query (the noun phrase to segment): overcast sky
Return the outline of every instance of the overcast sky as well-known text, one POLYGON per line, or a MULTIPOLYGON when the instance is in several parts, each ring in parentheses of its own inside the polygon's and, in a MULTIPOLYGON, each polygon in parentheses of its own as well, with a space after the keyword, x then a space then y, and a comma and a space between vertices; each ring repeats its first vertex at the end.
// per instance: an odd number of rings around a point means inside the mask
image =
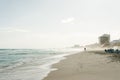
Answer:
POLYGON ((110 34, 112 39, 110 40, 118 39, 120 38, 119 33, 120 35, 120 0, 0 0, 0 48, 49 48, 66 47, 71 46, 75 44, 85 45, 88 44, 98 42, 98 36, 102 35, 102 34, 106 33, 110 34))

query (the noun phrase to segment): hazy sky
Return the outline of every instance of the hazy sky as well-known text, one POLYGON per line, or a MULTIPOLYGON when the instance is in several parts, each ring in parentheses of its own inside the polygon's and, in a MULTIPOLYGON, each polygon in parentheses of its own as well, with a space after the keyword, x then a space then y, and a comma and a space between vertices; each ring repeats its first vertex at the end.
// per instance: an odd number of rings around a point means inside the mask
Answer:
POLYGON ((98 42, 97 40, 98 36, 102 35, 103 33, 107 33, 111 34, 112 41, 114 39, 119 39, 120 29, 120 0, 0 0, 0 48, 45 48, 62 47, 73 46, 71 45, 77 44, 84 45, 96 42, 98 42))

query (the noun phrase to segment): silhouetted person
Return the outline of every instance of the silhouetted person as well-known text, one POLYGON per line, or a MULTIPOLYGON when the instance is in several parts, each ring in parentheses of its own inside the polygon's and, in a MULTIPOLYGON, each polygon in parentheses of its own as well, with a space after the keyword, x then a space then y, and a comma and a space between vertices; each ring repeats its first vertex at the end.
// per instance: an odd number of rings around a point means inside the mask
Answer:
POLYGON ((119 54, 119 50, 117 48, 115 52, 115 53, 119 54))
POLYGON ((105 49, 104 51, 107 53, 108 50, 105 49))
POLYGON ((86 51, 86 48, 84 48, 84 51, 86 51))

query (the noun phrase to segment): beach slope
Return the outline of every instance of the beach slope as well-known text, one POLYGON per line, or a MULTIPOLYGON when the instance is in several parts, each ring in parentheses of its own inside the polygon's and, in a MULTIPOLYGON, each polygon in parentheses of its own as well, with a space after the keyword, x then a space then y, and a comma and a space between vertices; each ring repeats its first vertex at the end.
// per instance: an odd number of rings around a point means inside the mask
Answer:
POLYGON ((63 60, 58 63, 53 65, 53 68, 57 68, 57 70, 53 71, 49 74, 47 74, 49 75, 42 80, 119 80, 120 78, 119 73, 120 75, 120 63, 116 61, 112 61, 110 57, 109 56, 111 55, 105 55, 97 54, 93 51, 94 52, 90 51, 91 52, 87 51, 89 52, 83 52, 68 56, 67 55, 67 59, 63 60))

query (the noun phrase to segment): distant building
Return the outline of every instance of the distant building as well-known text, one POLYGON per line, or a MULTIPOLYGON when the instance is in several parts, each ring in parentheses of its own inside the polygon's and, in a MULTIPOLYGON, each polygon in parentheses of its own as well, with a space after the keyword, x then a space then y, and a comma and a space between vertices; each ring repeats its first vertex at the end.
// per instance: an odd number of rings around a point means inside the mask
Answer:
POLYGON ((114 40, 111 42, 111 46, 120 46, 120 39, 116 40, 114 40))
POLYGON ((110 35, 108 34, 103 34, 103 35, 99 37, 99 44, 105 46, 111 45, 110 44, 110 35))

